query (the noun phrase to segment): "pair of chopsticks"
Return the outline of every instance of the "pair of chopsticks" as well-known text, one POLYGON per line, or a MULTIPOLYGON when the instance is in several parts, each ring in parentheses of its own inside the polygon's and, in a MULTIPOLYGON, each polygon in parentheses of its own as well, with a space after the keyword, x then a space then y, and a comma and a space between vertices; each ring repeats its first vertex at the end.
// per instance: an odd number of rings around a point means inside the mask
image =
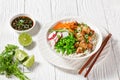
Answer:
POLYGON ((103 50, 111 36, 113 35, 110 33, 105 38, 104 41, 102 43, 101 47, 99 49, 95 54, 93 54, 86 62, 79 71, 78 73, 81 74, 85 68, 89 65, 90 63, 92 64, 90 66, 86 72, 85 74, 84 77, 87 77, 87 76, 91 70, 93 66, 94 65, 100 55, 103 49, 103 50), (91 63, 92 60, 94 61, 91 63), (94 60, 93 59, 94 59, 94 60))

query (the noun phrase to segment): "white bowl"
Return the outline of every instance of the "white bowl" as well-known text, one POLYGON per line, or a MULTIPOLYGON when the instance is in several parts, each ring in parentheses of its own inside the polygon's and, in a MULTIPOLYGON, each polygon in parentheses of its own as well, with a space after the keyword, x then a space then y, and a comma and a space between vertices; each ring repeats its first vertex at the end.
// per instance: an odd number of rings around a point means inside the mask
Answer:
POLYGON ((30 31, 34 28, 36 23, 35 19, 31 16, 27 14, 18 14, 14 16, 10 19, 10 25, 12 28, 14 30, 19 33, 25 32, 29 32, 30 31), (25 16, 29 18, 33 21, 33 26, 30 28, 26 30, 17 30, 13 28, 11 24, 12 24, 12 21, 16 18, 21 16, 25 16))
POLYGON ((94 25, 89 21, 85 19, 77 17, 66 17, 68 18, 63 18, 59 20, 56 20, 49 25, 49 28, 46 34, 46 39, 47 43, 49 46, 49 48, 51 48, 47 40, 48 33, 49 29, 50 29, 55 25, 57 24, 55 23, 62 22, 67 22, 72 21, 76 21, 80 23, 82 23, 82 22, 88 25, 89 27, 90 25, 90 28, 94 30, 96 33, 98 37, 96 46, 94 50, 94 51, 91 52, 91 53, 84 56, 76 57, 64 56, 59 54, 54 51, 56 50, 51 49, 55 55, 56 54, 59 55, 59 56, 64 58, 67 59, 78 60, 79 59, 83 60, 83 61, 91 56, 96 52, 97 52, 100 47, 102 43, 102 35, 98 28, 96 28, 98 27, 94 25))

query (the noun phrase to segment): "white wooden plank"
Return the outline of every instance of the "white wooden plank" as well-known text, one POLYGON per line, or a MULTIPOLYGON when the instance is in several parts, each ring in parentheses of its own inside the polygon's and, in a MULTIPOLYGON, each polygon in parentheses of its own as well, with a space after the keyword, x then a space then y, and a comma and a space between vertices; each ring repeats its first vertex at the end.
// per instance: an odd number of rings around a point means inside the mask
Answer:
POLYGON ((79 16, 81 16, 87 19, 92 21, 92 23, 93 21, 95 25, 100 25, 97 27, 102 27, 106 28, 105 16, 103 10, 101 3, 101 0, 77 0, 78 6, 78 10, 79 16))
POLYGON ((1 21, 0 19, 1 27, 0 28, 2 28, 0 32, 1 34, 1 31, 5 31, 5 30, 2 29, 8 29, 11 31, 13 30, 11 29, 9 24, 10 20, 10 18, 19 13, 23 13, 24 11, 24 0, 18 1, 14 0, 10 0, 6 2, 7 1, 1 0, 0 3, 1 7, 0 5, 0 15, 1 21), (3 28, 3 26, 4 26, 4 27, 3 28))
MULTIPOLYGON (((110 48, 108 53, 106 54, 109 54, 105 56, 107 57, 103 58, 105 59, 101 61, 98 65, 94 66, 93 73, 94 71, 94 79, 97 80, 111 80, 116 79, 114 80, 119 80, 117 73, 118 75, 117 70, 117 69, 114 56, 113 50, 111 45, 110 43, 111 48, 110 46, 109 48, 110 48)), ((91 80, 92 80, 92 79, 91 78, 91 80)))
POLYGON ((84 76, 77 74, 75 74, 69 71, 63 70, 56 68, 56 80, 87 80, 87 78, 84 78, 84 76))
MULTIPOLYGON (((23 13, 24 11, 24 0, 18 0, 20 1, 16 0, 8 0, 10 1, 1 0, 0 3, 1 7, 0 5, 0 25, 1 23, 0 30, 0 39, 1 37, 0 42, 0 53, 2 51, 7 44, 14 44, 19 45, 17 39, 18 35, 15 31, 14 32, 10 26, 9 21, 10 23, 10 18, 19 13, 23 13)), ((0 80, 17 80, 17 78, 11 78, 9 79, 2 75, 0 75, 0 80)))
POLYGON ((35 47, 31 50, 30 50, 27 52, 34 53, 36 60, 37 64, 38 62, 39 64, 35 69, 34 71, 33 69, 33 72, 29 74, 29 75, 31 79, 32 80, 40 80, 38 79, 43 80, 55 80, 55 75, 54 66, 52 66, 48 63, 46 61, 41 54, 45 54, 43 53, 41 53, 39 45, 41 45, 38 43, 42 40, 39 39, 40 35, 42 38, 42 34, 38 33, 42 30, 43 27, 44 29, 44 24, 45 24, 51 21, 51 11, 50 4, 50 0, 36 0, 38 1, 34 0, 29 1, 31 0, 25 0, 25 13, 32 15, 36 20, 38 22, 36 26, 36 29, 29 34, 32 34, 33 35, 33 39, 35 42, 35 47))
POLYGON ((76 4, 77 6, 76 1, 77 0, 51 0, 52 2, 51 1, 52 7, 52 15, 53 19, 66 17, 67 16, 77 16, 78 12, 77 14, 77 9, 76 4))
POLYGON ((33 1, 35 0, 28 1, 30 0, 25 0, 25 13, 27 13, 33 16, 40 24, 40 25, 44 26, 43 25, 51 21, 51 7, 50 0, 43 0, 45 1, 41 0, 33 1))
POLYGON ((120 0, 102 0, 104 7, 104 9, 107 9, 115 11, 120 9, 120 0))
MULTIPOLYGON (((101 0, 89 0, 91 1, 87 0, 78 0, 78 7, 80 17, 81 15, 95 23, 96 26, 97 24, 98 28, 100 27, 104 28, 108 30, 108 28, 105 17, 106 17, 105 13, 104 12, 103 6, 101 0)), ((97 64, 95 68, 94 66, 88 77, 89 79, 87 80, 110 80, 114 79, 114 78, 118 80, 117 69, 113 70, 115 69, 113 68, 116 68, 115 60, 114 55, 111 55, 111 58, 109 58, 105 60, 104 60, 102 64, 101 62, 98 66, 97 64), (115 66, 112 66, 110 65, 108 61, 109 61, 108 59, 111 59, 111 63, 115 66), (112 77, 110 73, 113 71, 114 70, 114 71, 114 75, 112 77), (111 69, 107 67, 111 66, 111 68, 111 69)))
POLYGON ((113 34, 112 45, 115 59, 117 67, 119 78, 120 80, 120 62, 119 64, 120 58, 119 59, 120 56, 120 52, 119 47, 120 49, 119 43, 120 45, 120 41, 119 34, 120 36, 119 28, 120 22, 119 24, 120 18, 120 1, 118 0, 111 0, 107 1, 109 0, 105 0, 103 1, 104 9, 105 13, 107 22, 109 27, 109 31, 113 34), (109 5, 108 3, 109 1, 109 5))
POLYGON ((119 76, 119 80, 120 80, 120 61, 119 63, 120 59, 120 48, 119 50, 120 46, 120 42, 113 39, 112 42, 113 47, 112 45, 113 49, 113 50, 116 62, 118 75, 119 76))

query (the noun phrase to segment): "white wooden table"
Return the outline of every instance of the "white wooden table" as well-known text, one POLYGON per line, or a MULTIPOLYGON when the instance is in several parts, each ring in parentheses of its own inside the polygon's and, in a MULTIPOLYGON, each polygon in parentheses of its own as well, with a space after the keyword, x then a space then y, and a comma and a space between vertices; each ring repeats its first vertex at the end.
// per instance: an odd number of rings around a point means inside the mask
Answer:
MULTIPOLYGON (((36 61, 34 69, 29 73, 26 73, 27 76, 32 80, 120 80, 120 0, 0 0, 0 51, 2 51, 5 45, 11 43, 11 44, 15 44, 19 46, 22 48, 20 44, 18 43, 17 39, 19 34, 18 34, 11 29, 9 23, 11 17, 17 14, 22 13, 26 13, 31 15, 35 17, 35 18, 39 24, 37 24, 36 32, 32 32, 33 39, 35 43, 27 49, 25 49, 30 55, 33 54, 35 55, 36 61), (110 39, 111 46, 110 53, 106 56, 104 60, 99 63, 101 64, 95 65, 87 78, 88 79, 83 78, 82 76, 69 73, 67 73, 51 65, 41 56, 41 51, 38 49, 40 48, 38 44, 39 44, 38 38, 40 38, 38 36, 44 25, 45 24, 50 22, 54 19, 63 17, 65 16, 81 16, 93 21, 94 21, 95 24, 100 25, 97 27, 101 27, 105 28, 113 34, 111 41, 110 39)), ((0 80, 17 80, 17 78, 11 78, 9 79, 4 76, 0 76, 0 80)))

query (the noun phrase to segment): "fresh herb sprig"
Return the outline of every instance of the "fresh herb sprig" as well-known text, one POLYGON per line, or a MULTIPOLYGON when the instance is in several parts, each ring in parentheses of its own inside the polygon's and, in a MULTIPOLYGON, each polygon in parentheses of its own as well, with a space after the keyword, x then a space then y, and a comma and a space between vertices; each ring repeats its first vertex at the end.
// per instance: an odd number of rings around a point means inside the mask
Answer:
POLYGON ((23 72, 22 73, 18 67, 19 62, 18 61, 14 59, 15 51, 17 48, 18 50, 18 47, 14 45, 8 44, 5 48, 5 49, 0 55, 0 74, 4 74, 8 77, 11 77, 9 76, 14 75, 21 80, 29 80, 29 78, 25 76, 23 72))

